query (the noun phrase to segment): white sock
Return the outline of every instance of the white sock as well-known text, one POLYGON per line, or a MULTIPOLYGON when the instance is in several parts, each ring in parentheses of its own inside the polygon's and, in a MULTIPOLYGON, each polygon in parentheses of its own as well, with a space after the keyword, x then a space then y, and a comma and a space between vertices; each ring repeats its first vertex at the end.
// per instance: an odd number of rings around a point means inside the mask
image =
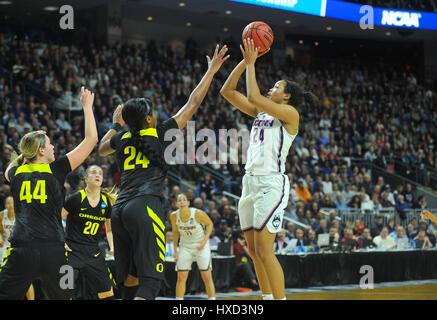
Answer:
POLYGON ((216 297, 208 297, 208 300, 216 300, 216 297))
POLYGON ((176 300, 183 300, 183 297, 176 297, 176 300))
POLYGON ((262 294, 263 301, 264 300, 274 300, 273 295, 274 294, 262 294))
POLYGON ((286 300, 286 299, 285 295, 284 298, 280 299, 273 299, 276 300, 286 300))

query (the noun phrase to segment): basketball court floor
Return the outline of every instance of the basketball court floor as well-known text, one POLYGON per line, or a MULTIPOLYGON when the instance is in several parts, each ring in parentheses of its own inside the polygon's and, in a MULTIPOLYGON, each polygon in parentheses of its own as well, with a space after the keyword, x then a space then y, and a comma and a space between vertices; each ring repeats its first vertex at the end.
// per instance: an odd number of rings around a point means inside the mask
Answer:
MULTIPOLYGON (((375 284, 373 289, 362 289, 357 285, 349 285, 333 286, 286 289, 286 294, 287 300, 437 300, 437 280, 432 280, 399 282, 381 283, 375 284)), ((261 294, 258 290, 251 292, 243 292, 217 293, 217 300, 261 300, 261 294)), ((197 295, 185 295, 186 300, 208 299, 204 293, 197 295)), ((175 297, 159 297, 156 299, 165 300, 171 300, 175 297)))

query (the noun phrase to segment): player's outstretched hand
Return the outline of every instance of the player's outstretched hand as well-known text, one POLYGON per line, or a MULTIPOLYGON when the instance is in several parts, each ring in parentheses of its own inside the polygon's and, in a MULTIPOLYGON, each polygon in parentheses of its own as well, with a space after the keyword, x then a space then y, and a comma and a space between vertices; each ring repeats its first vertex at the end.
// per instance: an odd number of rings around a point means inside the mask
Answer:
POLYGON ((113 114, 113 124, 118 123, 123 127, 124 127, 125 123, 122 116, 122 110, 124 106, 125 105, 121 104, 120 105, 119 104, 113 114))
POLYGON ((71 250, 67 244, 66 242, 64 246, 65 248, 68 252, 72 252, 72 248, 71 250))
POLYGON ((212 60, 208 55, 207 57, 208 65, 208 69, 214 73, 215 73, 219 70, 225 60, 229 59, 230 55, 225 56, 225 55, 228 50, 228 46, 224 45, 219 52, 219 45, 217 44, 212 60))
POLYGON ((81 94, 82 92, 81 98, 80 100, 84 109, 88 109, 92 108, 93 103, 94 99, 94 92, 93 94, 90 90, 83 88, 85 87, 81 87, 81 94))

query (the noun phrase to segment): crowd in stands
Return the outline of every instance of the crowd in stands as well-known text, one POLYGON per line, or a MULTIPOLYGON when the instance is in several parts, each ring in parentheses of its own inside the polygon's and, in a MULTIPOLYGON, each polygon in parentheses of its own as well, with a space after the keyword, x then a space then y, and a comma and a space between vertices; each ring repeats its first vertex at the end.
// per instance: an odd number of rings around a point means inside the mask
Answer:
POLYGON ((437 12, 437 2, 434 0, 347 0, 347 2, 354 2, 354 3, 370 5, 376 7, 398 9, 403 10, 418 11, 437 12))
MULTIPOLYGON (((370 246, 391 248, 400 238, 407 237, 410 247, 435 246, 435 225, 411 221, 406 231, 399 225, 381 225, 376 215, 374 225, 365 225, 359 221, 349 224, 342 224, 333 216, 328 219, 321 213, 320 208, 329 208, 343 210, 360 209, 375 212, 385 208, 394 208, 401 218, 405 220, 405 210, 411 208, 427 208, 426 197, 417 197, 412 184, 388 185, 381 175, 375 183, 366 167, 349 159, 360 159, 386 169, 390 157, 397 153, 406 164, 420 164, 437 169, 437 151, 436 147, 437 125, 436 93, 422 86, 413 74, 400 69, 386 69, 343 62, 308 66, 298 65, 290 59, 282 66, 277 65, 268 54, 257 63, 257 76, 261 92, 265 93, 279 79, 286 78, 296 81, 320 98, 320 106, 311 110, 305 105, 298 107, 301 117, 299 132, 289 153, 286 168, 291 188, 285 216, 308 226, 304 228, 286 221, 276 243, 278 252, 290 246, 297 250, 316 250, 319 234, 329 234, 329 245, 358 248, 370 246)), ((59 157, 75 147, 83 133, 83 122, 81 118, 80 87, 84 84, 95 93, 94 109, 100 138, 107 132, 112 122, 112 113, 117 105, 134 97, 149 97, 156 109, 158 121, 169 119, 187 100, 190 92, 199 81, 206 67, 206 60, 193 41, 188 41, 184 54, 177 53, 168 45, 162 45, 152 41, 144 45, 122 45, 118 44, 84 48, 77 46, 60 47, 47 43, 27 42, 0 34, 0 171, 4 171, 12 151, 18 151, 18 142, 25 133, 34 130, 45 130, 55 146, 55 156, 59 157)), ((218 180, 195 165, 173 165, 171 170, 195 186, 185 191, 193 207, 204 210, 214 222, 214 233, 211 238, 212 247, 243 253, 238 234, 239 221, 232 201, 221 193, 227 191, 239 196, 244 165, 240 163, 233 165, 209 165, 210 169, 225 177, 223 182, 218 180), (219 243, 231 243, 226 248, 219 243)), ((226 62, 214 80, 204 101, 194 116, 196 130, 208 127, 216 132, 220 129, 250 130, 252 119, 234 109, 218 94, 222 84, 240 57, 235 49, 232 59, 226 62)), ((95 151, 78 170, 68 177, 67 192, 80 188, 83 184, 81 177, 88 165, 99 164, 103 168, 106 186, 120 183, 120 174, 114 159, 99 157, 95 151)), ((166 179, 167 213, 176 209, 175 200, 182 186, 170 179, 166 179)), ((0 210, 6 196, 10 195, 10 187, 0 174, 0 210)), ((243 79, 238 88, 245 92, 243 79)), ((232 156, 239 157, 238 149, 232 156)))

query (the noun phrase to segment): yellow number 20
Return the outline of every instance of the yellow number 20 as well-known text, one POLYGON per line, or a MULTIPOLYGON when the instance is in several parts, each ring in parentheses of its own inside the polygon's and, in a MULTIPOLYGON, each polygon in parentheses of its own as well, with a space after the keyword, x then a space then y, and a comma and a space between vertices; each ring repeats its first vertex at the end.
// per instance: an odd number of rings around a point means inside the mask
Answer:
POLYGON ((32 199, 39 200, 41 204, 45 204, 47 199, 46 190, 46 181, 44 180, 37 180, 35 188, 32 194, 31 189, 31 182, 32 181, 28 180, 27 181, 23 181, 20 191, 20 201, 26 201, 26 203, 31 203, 32 199))

